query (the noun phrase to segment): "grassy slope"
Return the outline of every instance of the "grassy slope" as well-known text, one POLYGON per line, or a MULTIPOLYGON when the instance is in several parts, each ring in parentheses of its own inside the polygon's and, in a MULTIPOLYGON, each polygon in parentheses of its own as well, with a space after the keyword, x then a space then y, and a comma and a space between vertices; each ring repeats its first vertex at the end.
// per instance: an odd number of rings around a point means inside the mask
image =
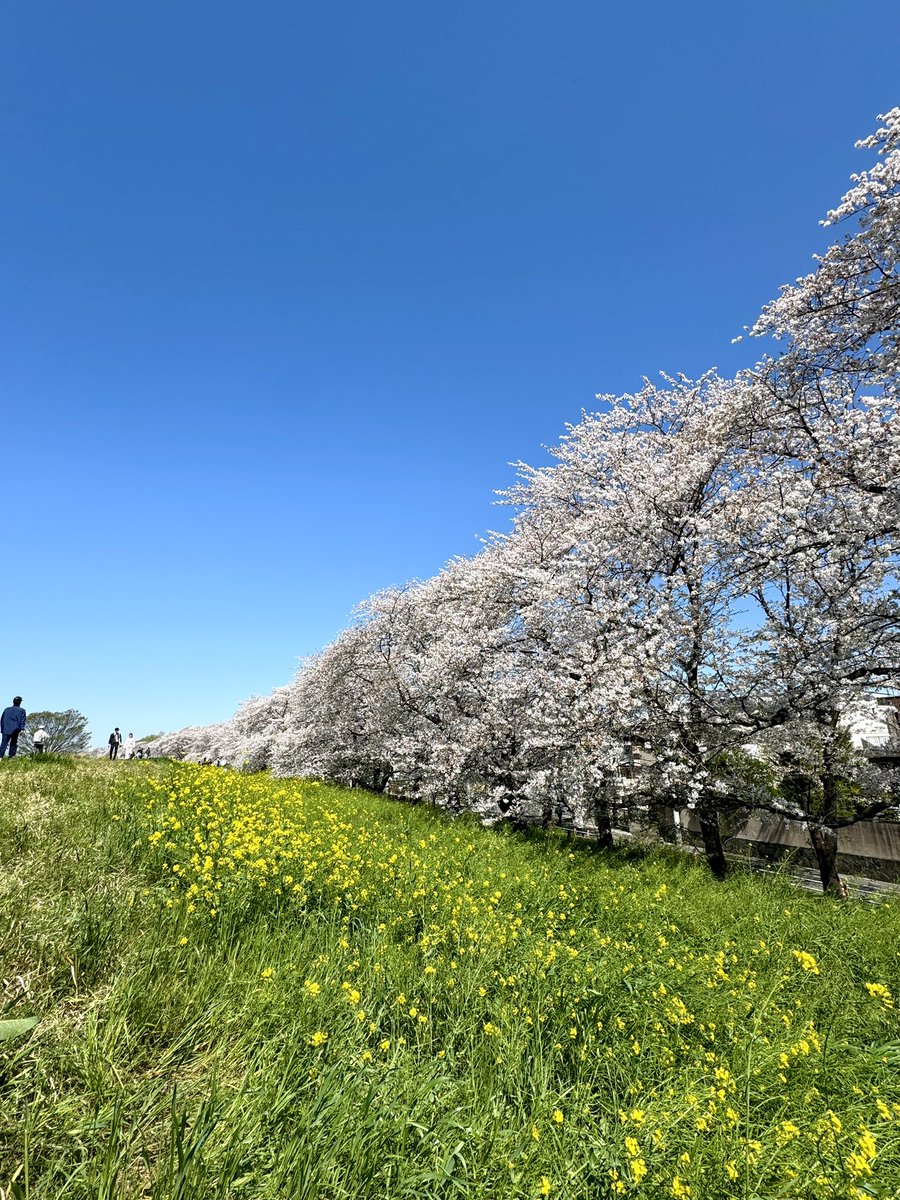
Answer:
POLYGON ((872 909, 798 894, 779 881, 738 877, 717 887, 697 865, 667 856, 598 855, 555 838, 518 839, 368 796, 193 770, 168 777, 159 765, 24 759, 3 763, 0 775, 0 982, 8 1016, 42 1015, 34 1034, 0 1043, 0 1184, 28 1197, 466 1197, 728 1196, 896 1196, 900 1184, 900 1097, 896 1084, 896 1011, 864 986, 873 981, 900 995, 900 905, 872 909), (212 918, 199 890, 194 914, 181 897, 193 878, 190 858, 211 827, 194 806, 222 812, 222 828, 264 800, 276 837, 205 881, 225 880, 212 918), (279 837, 295 856, 276 865, 279 837), (164 786, 153 792, 146 781, 162 770, 164 786))

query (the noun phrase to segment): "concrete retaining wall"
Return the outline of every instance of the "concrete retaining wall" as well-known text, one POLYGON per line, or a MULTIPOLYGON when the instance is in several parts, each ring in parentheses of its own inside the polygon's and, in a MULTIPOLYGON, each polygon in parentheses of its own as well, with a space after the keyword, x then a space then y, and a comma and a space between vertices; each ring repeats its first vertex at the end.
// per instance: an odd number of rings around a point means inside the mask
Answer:
MULTIPOLYGON (((741 856, 746 854, 775 861, 788 857, 803 865, 815 866, 815 857, 812 851, 808 832, 803 822, 789 820, 767 813, 754 813, 743 823, 724 831, 727 853, 741 856)), ((838 831, 838 871, 885 880, 900 880, 900 823, 865 821, 838 831)), ((699 823, 694 813, 682 812, 682 827, 688 840, 693 844, 700 844, 699 823)))

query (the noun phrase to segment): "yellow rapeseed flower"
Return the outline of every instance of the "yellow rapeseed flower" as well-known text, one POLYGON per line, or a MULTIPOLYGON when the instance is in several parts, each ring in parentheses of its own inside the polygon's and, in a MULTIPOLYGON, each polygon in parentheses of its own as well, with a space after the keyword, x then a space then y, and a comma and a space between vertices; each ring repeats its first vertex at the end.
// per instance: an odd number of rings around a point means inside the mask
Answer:
POLYGON ((814 956, 804 951, 797 950, 793 950, 792 954, 798 963, 805 972, 816 975, 820 974, 818 965, 814 956))
POLYGON ((894 1006, 893 996, 887 986, 880 983, 866 982, 865 987, 871 997, 878 1000, 883 1004, 885 1008, 892 1009, 894 1006))

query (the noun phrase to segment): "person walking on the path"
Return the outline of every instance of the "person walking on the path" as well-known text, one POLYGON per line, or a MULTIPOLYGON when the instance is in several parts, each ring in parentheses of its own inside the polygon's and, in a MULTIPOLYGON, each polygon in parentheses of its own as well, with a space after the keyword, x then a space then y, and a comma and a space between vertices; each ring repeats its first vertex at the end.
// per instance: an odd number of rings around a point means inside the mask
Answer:
POLYGON ((16 756, 18 739, 20 734, 25 727, 27 716, 25 710, 21 707, 22 699, 19 695, 13 698, 12 705, 3 710, 0 720, 0 760, 8 752, 10 758, 16 756))
POLYGON ((35 732, 33 736, 33 745, 35 754, 43 754, 45 750, 46 744, 48 737, 46 730, 41 725, 35 732))
POLYGON ((119 727, 115 727, 114 731, 110 735, 108 740, 109 748, 109 758, 112 760, 118 757, 119 746, 121 745, 122 739, 119 727))
POLYGON ((133 733, 130 733, 125 740, 124 747, 125 759, 133 759, 135 755, 135 741, 133 733))

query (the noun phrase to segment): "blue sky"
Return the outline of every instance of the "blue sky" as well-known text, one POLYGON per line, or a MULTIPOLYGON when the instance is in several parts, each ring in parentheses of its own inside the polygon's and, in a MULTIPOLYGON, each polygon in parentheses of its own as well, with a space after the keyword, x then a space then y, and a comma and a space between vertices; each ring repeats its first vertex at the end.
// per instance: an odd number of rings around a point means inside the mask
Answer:
POLYGON ((289 681, 299 657, 331 641, 357 602, 382 586, 432 574, 453 555, 475 552, 481 531, 506 524, 492 493, 511 482, 510 460, 536 461, 599 392, 629 390, 657 371, 737 370, 751 353, 730 341, 824 241, 816 223, 867 157, 852 147, 900 97, 900 5, 887 1, 759 0, 756 4, 442 3, 67 3, 11 2, 0 15, 1 156, 0 394, 4 413, 6 634, 0 666, 0 697, 20 691, 30 709, 80 708, 99 744, 114 724, 138 734, 225 719, 243 698, 289 681))

